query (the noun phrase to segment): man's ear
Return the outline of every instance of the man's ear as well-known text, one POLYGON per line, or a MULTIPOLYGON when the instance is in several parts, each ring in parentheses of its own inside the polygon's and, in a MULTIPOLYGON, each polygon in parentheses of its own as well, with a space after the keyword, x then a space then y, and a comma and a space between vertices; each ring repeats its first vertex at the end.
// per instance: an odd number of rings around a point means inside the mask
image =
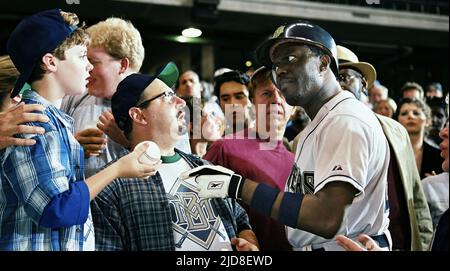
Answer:
POLYGON ((128 113, 133 122, 139 124, 143 125, 147 125, 147 122, 143 113, 142 110, 136 107, 131 107, 133 108, 130 108, 128 113))
POLYGON ((47 72, 56 72, 57 70, 57 63, 56 65, 57 60, 55 56, 54 55, 50 53, 46 53, 42 58, 42 62, 41 66, 43 70, 47 72))
POLYGON ((326 55, 322 55, 320 58, 320 65, 319 69, 321 73, 322 72, 325 71, 330 64, 331 63, 331 59, 330 56, 326 55))
POLYGON ((120 67, 119 74, 125 73, 130 66, 130 62, 128 58, 127 59, 126 57, 121 59, 120 64, 121 66, 120 67))

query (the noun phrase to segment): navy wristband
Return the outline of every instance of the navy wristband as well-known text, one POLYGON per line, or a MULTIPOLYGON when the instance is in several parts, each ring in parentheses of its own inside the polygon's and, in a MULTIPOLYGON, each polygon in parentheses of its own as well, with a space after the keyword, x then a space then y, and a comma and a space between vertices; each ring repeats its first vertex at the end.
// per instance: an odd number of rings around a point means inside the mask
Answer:
POLYGON ((279 190, 271 187, 265 184, 259 183, 261 184, 258 184, 253 195, 250 206, 262 214, 269 217, 271 216, 271 212, 273 205, 274 202, 279 192, 279 190))
POLYGON ((282 224, 291 227, 298 228, 297 223, 302 202, 303 198, 303 193, 295 193, 285 192, 282 201, 279 211, 278 221, 282 224))

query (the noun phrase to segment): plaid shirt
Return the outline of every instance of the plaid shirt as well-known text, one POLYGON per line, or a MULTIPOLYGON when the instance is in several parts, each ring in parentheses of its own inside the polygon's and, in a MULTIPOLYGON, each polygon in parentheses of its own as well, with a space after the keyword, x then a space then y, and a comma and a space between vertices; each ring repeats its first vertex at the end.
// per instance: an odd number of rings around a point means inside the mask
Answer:
MULTIPOLYGON (((39 225, 45 207, 51 202, 52 198, 68 190, 70 182, 83 181, 83 150, 72 134, 72 119, 59 110, 33 91, 27 91, 22 98, 26 104, 42 104, 45 108, 44 113, 51 120, 47 123, 28 123, 28 125, 44 127, 46 133, 42 135, 17 135, 22 138, 26 137, 36 139, 36 144, 32 146, 12 146, 0 151, 2 153, 0 183, 0 250, 83 250, 83 225, 79 225, 57 228, 46 228, 39 225)), ((89 219, 85 226, 92 226, 89 219)))
MULTIPOLYGON (((95 229, 96 239, 96 250, 146 250, 171 251, 175 250, 171 212, 161 176, 157 173, 146 181, 135 178, 120 178, 115 180, 109 185, 91 202, 91 206, 95 229)), ((250 229, 248 217, 245 211, 234 199, 211 199, 211 203, 221 218, 230 239, 244 229, 250 229)), ((185 154, 180 151, 176 150, 192 168, 206 164, 206 162, 191 155, 185 154)))

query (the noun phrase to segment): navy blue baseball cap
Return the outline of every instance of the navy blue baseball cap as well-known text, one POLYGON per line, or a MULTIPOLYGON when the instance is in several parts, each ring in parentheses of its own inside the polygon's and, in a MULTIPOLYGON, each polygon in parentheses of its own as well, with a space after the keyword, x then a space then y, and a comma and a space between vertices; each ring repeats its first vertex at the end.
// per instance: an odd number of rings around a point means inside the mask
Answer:
POLYGON ((112 97, 111 104, 112 112, 119 129, 124 130, 126 121, 129 117, 129 109, 134 106, 136 106, 139 99, 146 88, 156 79, 163 81, 168 87, 173 87, 178 80, 179 72, 177 66, 172 62, 170 62, 164 66, 154 75, 148 75, 135 73, 128 76, 119 83, 116 92, 112 97))
POLYGON ((52 51, 62 44, 67 37, 78 28, 75 26, 71 26, 65 23, 60 13, 61 9, 52 9, 35 14, 22 20, 10 35, 7 44, 7 51, 10 57, 20 74, 10 97, 16 97, 24 85, 29 79, 39 59, 47 53, 52 51))

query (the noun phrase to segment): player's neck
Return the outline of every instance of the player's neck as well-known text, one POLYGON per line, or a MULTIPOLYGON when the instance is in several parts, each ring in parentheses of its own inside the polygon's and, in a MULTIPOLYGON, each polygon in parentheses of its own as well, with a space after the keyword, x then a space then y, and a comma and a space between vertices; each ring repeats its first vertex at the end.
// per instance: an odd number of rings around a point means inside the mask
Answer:
POLYGON ((321 108, 328 102, 341 92, 340 88, 338 88, 330 92, 328 91, 319 91, 319 93, 316 100, 311 101, 311 106, 307 107, 303 107, 312 121, 313 120, 321 108))

